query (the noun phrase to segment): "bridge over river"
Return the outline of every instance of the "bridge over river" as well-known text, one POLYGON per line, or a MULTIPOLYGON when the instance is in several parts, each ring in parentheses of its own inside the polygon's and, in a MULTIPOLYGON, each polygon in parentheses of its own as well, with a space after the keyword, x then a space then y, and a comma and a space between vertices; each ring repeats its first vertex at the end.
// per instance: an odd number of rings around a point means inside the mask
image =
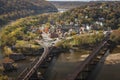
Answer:
POLYGON ((103 63, 106 57, 109 53, 110 49, 110 47, 109 49, 110 45, 108 41, 109 41, 110 33, 108 32, 107 34, 101 42, 102 43, 98 43, 96 47, 88 57, 81 63, 77 66, 76 70, 74 70, 74 72, 68 75, 65 80, 94 80, 95 78, 95 76, 94 75, 98 73, 96 73, 94 74, 95 69, 97 69, 97 68, 99 64, 99 63, 103 63))
MULTIPOLYGON (((107 34, 103 39, 96 47, 88 57, 80 64, 79 65, 74 72, 68 75, 65 80, 88 80, 88 77, 95 68, 99 62, 100 63, 103 59, 104 57, 105 59, 106 54, 110 53, 109 52, 108 45, 109 45, 108 43, 110 35, 109 31, 107 34)), ((44 63, 47 58, 48 60, 48 56, 53 48, 54 47, 50 47, 44 46, 44 50, 43 54, 39 57, 38 57, 32 62, 31 66, 27 67, 18 77, 17 80, 37 80, 35 79, 31 79, 34 74, 35 74, 37 70, 42 64, 43 63, 44 63)))
POLYGON ((41 56, 36 58, 29 67, 25 68, 25 70, 18 76, 17 80, 29 80, 31 77, 36 71, 44 61, 47 57, 52 49, 52 47, 48 47, 44 46, 44 51, 41 56))

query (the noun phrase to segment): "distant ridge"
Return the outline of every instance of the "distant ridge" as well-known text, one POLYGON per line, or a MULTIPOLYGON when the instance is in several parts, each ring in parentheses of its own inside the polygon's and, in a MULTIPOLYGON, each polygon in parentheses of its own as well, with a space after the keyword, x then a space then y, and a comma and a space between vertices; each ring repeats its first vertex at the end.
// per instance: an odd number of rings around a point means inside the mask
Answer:
POLYGON ((82 6, 87 4, 89 2, 85 1, 87 2, 83 1, 51 1, 52 5, 53 4, 58 8, 70 9, 73 8, 82 6))
POLYGON ((12 20, 16 20, 16 19, 32 15, 43 13, 52 12, 56 12, 57 10, 57 8, 49 2, 44 0, 0 0, 0 26, 1 26, 12 20))

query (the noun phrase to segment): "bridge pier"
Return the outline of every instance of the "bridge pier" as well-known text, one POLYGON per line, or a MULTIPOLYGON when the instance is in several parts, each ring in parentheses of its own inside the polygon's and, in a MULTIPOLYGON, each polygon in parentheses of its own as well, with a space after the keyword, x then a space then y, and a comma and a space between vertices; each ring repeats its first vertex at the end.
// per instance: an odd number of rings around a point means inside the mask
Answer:
POLYGON ((51 54, 49 55, 48 56, 45 60, 44 60, 40 66, 40 68, 48 68, 49 65, 53 58, 53 55, 51 54))
MULTIPOLYGON (((49 65, 55 55, 55 53, 50 52, 44 60, 39 67, 40 68, 44 69, 48 68, 49 65)), ((35 72, 31 77, 29 80, 45 80, 42 73, 41 73, 37 71, 35 71, 35 72)))
POLYGON ((31 80, 39 80, 37 74, 37 72, 36 72, 28 79, 31 80))
POLYGON ((36 70, 33 75, 28 79, 31 80, 44 80, 44 79, 41 72, 40 72, 36 70))

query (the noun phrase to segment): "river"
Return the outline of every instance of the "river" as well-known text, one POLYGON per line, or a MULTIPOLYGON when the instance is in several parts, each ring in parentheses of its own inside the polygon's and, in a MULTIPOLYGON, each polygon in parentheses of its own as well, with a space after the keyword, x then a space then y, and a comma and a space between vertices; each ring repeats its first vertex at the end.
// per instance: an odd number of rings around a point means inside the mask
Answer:
MULTIPOLYGON (((60 53, 59 55, 54 57, 51 62, 49 66, 45 71, 44 76, 45 80, 64 80, 64 79, 66 76, 74 71, 78 64, 82 62, 88 55, 85 53, 87 52, 81 53, 81 51, 75 51, 75 52, 72 50, 69 51, 64 53, 60 53)), ((16 71, 7 73, 7 74, 9 77, 13 77, 18 76, 19 73, 17 73, 23 71, 23 65, 24 67, 27 66, 25 67, 29 66, 29 63, 31 63, 31 59, 34 59, 34 57, 30 57, 30 55, 27 60, 22 60, 24 61, 15 62, 19 65, 20 65, 17 71, 16 73, 16 71)), ((0 53, 0 58, 2 58, 2 56, 0 53)), ((110 73, 109 74, 111 73, 112 74, 109 70, 110 73)), ((111 80, 113 79, 108 79, 111 80)), ((106 80, 108 80, 107 78, 106 80)), ((117 78, 116 80, 118 80, 117 78)))
MULTIPOLYGON (((54 57, 48 67, 45 71, 44 76, 45 80, 63 80, 68 74, 73 72, 78 64, 79 63, 84 60, 87 55, 82 53, 78 51, 75 52, 72 50, 69 51, 64 53, 60 53, 59 55, 54 57)), ((33 57, 28 56, 26 60, 18 61, 14 63, 17 64, 18 68, 17 71, 9 72, 5 74, 12 78, 14 79, 16 77, 23 71, 25 67, 30 66, 31 60, 34 60, 35 59, 34 55, 33 57)), ((2 56, 0 53, 0 58, 2 58, 2 56)))
POLYGON ((69 9, 64 9, 58 8, 58 12, 62 13, 67 11, 69 9))
POLYGON ((44 74, 45 78, 45 80, 63 80, 66 76, 74 71, 78 64, 79 63, 85 59, 86 56, 87 58, 87 55, 84 55, 79 52, 68 52, 64 53, 61 53, 58 57, 54 57, 51 63, 48 68, 45 72, 45 76, 44 74))

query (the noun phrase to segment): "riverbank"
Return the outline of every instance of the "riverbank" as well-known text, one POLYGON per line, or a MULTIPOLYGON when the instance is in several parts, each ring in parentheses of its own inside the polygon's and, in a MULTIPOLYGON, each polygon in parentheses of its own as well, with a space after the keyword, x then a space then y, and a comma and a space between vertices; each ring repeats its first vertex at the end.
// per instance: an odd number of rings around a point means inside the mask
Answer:
POLYGON ((118 47, 117 45, 117 49, 116 47, 113 52, 107 57, 103 66, 96 80, 120 80, 120 75, 119 77, 120 73, 120 44, 118 47))

